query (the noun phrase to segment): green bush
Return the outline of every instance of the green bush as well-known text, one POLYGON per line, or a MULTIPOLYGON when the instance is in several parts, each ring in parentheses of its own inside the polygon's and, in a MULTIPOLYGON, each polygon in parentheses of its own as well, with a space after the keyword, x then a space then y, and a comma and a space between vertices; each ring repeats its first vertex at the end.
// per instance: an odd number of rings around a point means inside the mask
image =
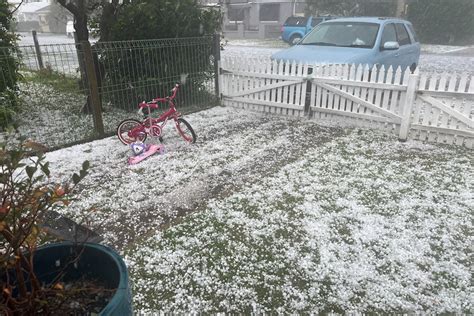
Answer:
POLYGON ((123 5, 111 24, 110 41, 149 40, 144 42, 126 43, 99 43, 95 46, 103 75, 102 82, 103 91, 107 92, 107 87, 122 91, 134 87, 126 97, 115 93, 108 96, 114 106, 124 107, 137 101, 133 99, 132 95, 139 95, 140 100, 148 100, 159 95, 167 94, 175 81, 179 81, 182 74, 188 74, 186 83, 179 95, 191 98, 198 94, 204 93, 205 87, 213 77, 213 39, 210 35, 215 33, 220 25, 220 17, 218 11, 206 10, 202 9, 195 0, 139 0, 123 5))
POLYGON ((410 3, 408 8, 408 19, 413 23, 422 42, 436 44, 456 44, 461 45, 474 43, 474 21, 473 17, 474 9, 474 1, 470 0, 418 0, 410 3))
POLYGON ((18 69, 18 62, 15 56, 17 55, 16 46, 16 37, 10 30, 11 25, 13 18, 12 18, 7 0, 0 0, 0 131, 6 128, 8 124, 12 123, 12 119, 14 114, 14 110, 17 105, 17 82, 19 78, 18 69))
POLYGON ((215 33, 219 26, 219 15, 217 11, 207 10, 202 9, 198 4, 196 0, 138 0, 122 6, 115 22, 111 26, 111 36, 110 40, 114 41, 133 40, 155 39, 172 38, 193 37, 215 33))
POLYGON ((390 1, 379 1, 381 2, 373 1, 349 0, 306 0, 305 15, 323 15, 327 14, 341 16, 394 16, 396 9, 396 0, 390 1))

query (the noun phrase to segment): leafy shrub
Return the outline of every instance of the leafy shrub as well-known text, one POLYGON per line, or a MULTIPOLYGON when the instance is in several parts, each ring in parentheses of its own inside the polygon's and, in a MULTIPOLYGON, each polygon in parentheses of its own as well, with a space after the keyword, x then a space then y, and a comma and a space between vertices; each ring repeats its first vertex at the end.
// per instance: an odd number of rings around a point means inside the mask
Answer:
POLYGON ((396 7, 396 0, 390 1, 371 1, 349 0, 306 0, 306 4, 305 11, 306 15, 328 14, 342 16, 391 16, 395 15, 396 7))
POLYGON ((5 129, 8 124, 12 122, 12 118, 14 113, 14 109, 17 104, 17 97, 16 93, 17 89, 17 81, 19 77, 18 70, 18 62, 15 56, 17 55, 16 46, 16 36, 12 33, 10 31, 11 24, 13 19, 10 11, 8 2, 5 0, 0 0, 0 130, 5 129))
POLYGON ((213 37, 208 35, 214 34, 218 30, 220 17, 217 11, 202 9, 195 0, 180 0, 176 1, 158 0, 143 0, 131 2, 122 6, 111 26, 110 41, 147 40, 133 43, 124 42, 106 43, 98 43, 95 47, 103 76, 102 81, 103 92, 107 93, 107 87, 112 87, 113 91, 123 91, 129 89, 126 98, 123 94, 111 93, 107 96, 114 106, 125 107, 139 100, 147 100, 157 96, 167 94, 175 82, 180 81, 182 74, 188 74, 187 81, 179 95, 185 103, 187 99, 206 93, 206 88, 213 78, 213 37))
POLYGON ((9 139, 7 134, 7 138, 0 146, 0 189, 2 198, 0 204, 0 285, 2 292, 0 299, 0 309, 7 315, 30 315, 49 314, 48 305, 58 297, 64 297, 64 291, 58 291, 54 284, 48 287, 40 283, 33 266, 33 257, 37 248, 41 243, 41 237, 44 232, 40 224, 45 216, 57 209, 69 204, 74 187, 88 174, 89 162, 85 160, 79 173, 74 173, 71 180, 64 183, 53 183, 50 179, 50 172, 49 163, 45 161, 43 153, 44 148, 39 144, 29 141, 24 143, 22 139, 9 139), (14 144, 14 148, 7 148, 7 143, 10 147, 14 144))
POLYGON ((409 4, 408 11, 408 19, 413 23, 422 42, 436 44, 472 44, 474 40, 474 21, 472 14, 474 11, 474 1, 470 0, 417 0, 409 4))

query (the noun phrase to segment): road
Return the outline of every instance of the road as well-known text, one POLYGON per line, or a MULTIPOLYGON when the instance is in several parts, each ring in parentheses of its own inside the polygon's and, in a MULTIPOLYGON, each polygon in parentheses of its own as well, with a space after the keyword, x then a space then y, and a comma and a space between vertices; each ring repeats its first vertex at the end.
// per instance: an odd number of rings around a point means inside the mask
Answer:
MULTIPOLYGON (((474 75, 474 47, 459 47, 436 45, 422 45, 422 52, 420 58, 419 66, 421 71, 430 72, 456 72, 458 73, 467 72, 474 75)), ((270 55, 284 48, 279 44, 275 45, 280 47, 263 47, 247 42, 240 42, 229 42, 224 48, 222 56, 236 56, 240 55, 263 56, 270 55)))
MULTIPOLYGON (((474 46, 466 47, 462 47, 438 45, 422 45, 422 52, 419 65, 421 71, 432 72, 456 72, 458 73, 467 72, 474 75, 474 46)), ((273 53, 286 47, 288 47, 279 40, 266 40, 262 41, 256 40, 231 40, 225 46, 221 56, 269 56, 273 53)), ((57 44, 73 44, 75 39, 60 34, 42 33, 38 33, 38 40, 41 45, 51 45, 49 49, 54 49, 57 44)), ((20 45, 33 45, 33 41, 31 33, 19 33, 20 37, 20 45)))

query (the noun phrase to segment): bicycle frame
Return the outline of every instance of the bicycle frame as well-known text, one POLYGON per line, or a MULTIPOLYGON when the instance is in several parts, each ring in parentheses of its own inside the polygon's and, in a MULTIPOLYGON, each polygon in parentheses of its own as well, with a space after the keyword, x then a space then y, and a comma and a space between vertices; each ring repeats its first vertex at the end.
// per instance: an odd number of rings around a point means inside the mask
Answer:
POLYGON ((154 99, 150 102, 140 102, 139 107, 141 112, 145 107, 148 109, 148 118, 144 119, 139 126, 132 129, 128 132, 128 136, 137 139, 139 138, 140 134, 145 133, 157 137, 161 137, 162 130, 166 125, 169 119, 172 119, 176 122, 181 115, 176 109, 175 104, 173 101, 175 99, 179 85, 175 85, 172 96, 164 98, 158 98, 154 99), (169 105, 169 109, 161 114, 158 118, 151 118, 151 109, 158 109, 158 102, 167 102, 169 105))

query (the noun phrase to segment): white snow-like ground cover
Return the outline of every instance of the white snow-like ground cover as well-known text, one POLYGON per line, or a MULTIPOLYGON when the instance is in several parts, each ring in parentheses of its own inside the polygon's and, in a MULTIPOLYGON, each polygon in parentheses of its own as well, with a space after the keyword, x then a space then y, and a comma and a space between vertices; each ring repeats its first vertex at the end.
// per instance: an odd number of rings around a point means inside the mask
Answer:
POLYGON ((473 152, 464 148, 423 144, 419 142, 399 143, 395 137, 368 130, 318 126, 312 121, 260 114, 229 108, 219 107, 186 116, 199 136, 196 145, 185 145, 170 126, 165 131, 166 155, 151 157, 137 166, 127 166, 126 160, 131 151, 114 137, 49 153, 47 157, 59 180, 79 169, 83 160, 91 160, 90 174, 81 184, 78 199, 64 212, 73 218, 87 216, 93 228, 104 236, 106 243, 115 247, 125 256, 131 275, 134 307, 138 313, 165 312, 184 313, 195 312, 343 312, 472 313, 474 300, 471 279, 474 194, 473 152))

